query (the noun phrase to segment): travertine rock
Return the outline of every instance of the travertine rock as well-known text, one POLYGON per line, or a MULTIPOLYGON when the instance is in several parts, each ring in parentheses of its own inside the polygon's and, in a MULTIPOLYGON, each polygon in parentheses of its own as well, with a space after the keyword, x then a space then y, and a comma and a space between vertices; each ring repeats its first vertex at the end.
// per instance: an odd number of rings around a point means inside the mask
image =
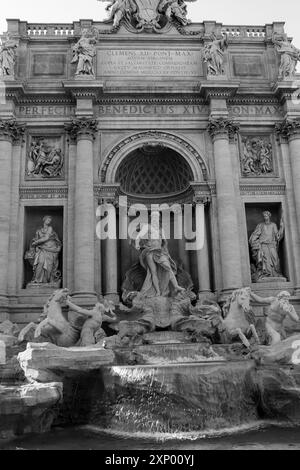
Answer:
POLYGON ((37 324, 31 322, 25 326, 21 331, 19 334, 18 339, 19 342, 23 342, 24 341, 29 342, 33 340, 34 338, 35 331, 37 327, 37 324))
POLYGON ((260 365, 271 364, 293 365, 297 366, 300 362, 300 334, 296 334, 272 346, 260 346, 250 355, 255 359, 256 363, 260 365))
POLYGON ((11 321, 7 320, 0 324, 0 333, 2 334, 16 336, 19 334, 20 329, 18 326, 18 325, 12 323, 11 321))
POLYGON ((4 334, 0 333, 0 341, 3 341, 7 347, 11 347, 15 345, 17 343, 17 339, 16 337, 12 335, 4 334))
POLYGON ((54 383, 40 384, 39 383, 18 386, 6 385, 0 385, 0 436, 4 438, 22 434, 25 432, 48 432, 56 415, 56 406, 61 402, 62 396, 62 383, 54 383))
POLYGON ((60 378, 62 376, 71 375, 75 373, 98 369, 102 366, 113 362, 115 357, 113 351, 105 349, 96 345, 92 347, 84 347, 62 348, 49 343, 28 343, 26 350, 18 355, 18 359, 23 370, 28 380, 32 381, 47 382, 60 378))

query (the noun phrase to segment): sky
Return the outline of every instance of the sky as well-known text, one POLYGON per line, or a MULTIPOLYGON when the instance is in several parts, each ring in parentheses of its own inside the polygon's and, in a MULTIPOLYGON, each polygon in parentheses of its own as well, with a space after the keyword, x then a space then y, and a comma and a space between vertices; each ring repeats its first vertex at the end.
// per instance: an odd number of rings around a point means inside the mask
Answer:
MULTIPOLYGON (((197 0, 193 3, 187 2, 188 8, 188 17, 195 22, 201 22, 204 20, 214 20, 222 23, 226 25, 262 25, 276 21, 285 21, 286 25, 285 29, 288 35, 294 38, 294 45, 300 49, 300 29, 299 25, 300 11, 300 0, 252 0, 247 1, 239 0, 197 0)), ((103 1, 91 0, 52 0, 48 1, 38 0, 2 0, 1 4, 0 29, 1 33, 6 31, 6 18, 17 19, 30 22, 53 23, 61 23, 77 21, 80 19, 92 19, 99 22, 108 16, 105 7, 108 3, 103 1)))

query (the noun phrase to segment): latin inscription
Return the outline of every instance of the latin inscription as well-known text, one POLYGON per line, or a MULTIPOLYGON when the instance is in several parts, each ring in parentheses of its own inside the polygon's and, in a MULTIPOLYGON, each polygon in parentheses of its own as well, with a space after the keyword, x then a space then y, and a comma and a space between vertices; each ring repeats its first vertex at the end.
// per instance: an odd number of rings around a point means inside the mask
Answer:
POLYGON ((157 116, 162 115, 181 115, 185 116, 200 115, 207 115, 209 111, 208 106, 198 105, 151 105, 153 104, 145 105, 140 105, 99 105, 99 114, 102 115, 142 115, 149 116, 153 115, 157 116))
POLYGON ((229 113, 234 116, 281 116, 283 112, 281 107, 280 106, 272 105, 246 105, 242 106, 238 105, 234 106, 229 106, 229 113))
POLYGON ((141 50, 137 49, 133 50, 113 49, 115 50, 106 50, 98 51, 98 57, 97 64, 99 76, 132 76, 136 77, 143 76, 168 76, 195 77, 202 75, 201 62, 201 52, 194 50, 141 50))
POLYGON ((65 116, 74 115, 75 112, 75 108, 71 106, 59 106, 53 105, 55 106, 18 106, 18 115, 22 116, 33 117, 39 117, 46 116, 48 117, 53 116, 57 117, 60 116, 65 116))

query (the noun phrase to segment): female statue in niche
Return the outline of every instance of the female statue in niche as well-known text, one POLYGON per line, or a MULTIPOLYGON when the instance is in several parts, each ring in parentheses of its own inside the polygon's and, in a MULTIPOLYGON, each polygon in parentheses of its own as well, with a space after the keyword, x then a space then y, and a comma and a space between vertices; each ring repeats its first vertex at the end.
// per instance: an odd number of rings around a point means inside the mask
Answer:
POLYGON ((280 262, 278 254, 278 246, 284 235, 284 227, 283 220, 281 220, 279 231, 277 225, 273 222, 271 222, 271 213, 268 211, 263 211, 264 222, 257 225, 249 240, 253 258, 255 262, 256 271, 253 276, 253 282, 261 278, 276 277, 282 277, 280 266, 280 262))
POLYGON ((61 278, 61 274, 58 268, 59 262, 58 257, 62 248, 62 244, 52 226, 52 217, 47 215, 43 219, 43 226, 37 230, 35 236, 31 242, 29 251, 26 252, 25 257, 33 267, 33 278, 31 282, 35 284, 54 284, 57 286, 60 282, 61 278))

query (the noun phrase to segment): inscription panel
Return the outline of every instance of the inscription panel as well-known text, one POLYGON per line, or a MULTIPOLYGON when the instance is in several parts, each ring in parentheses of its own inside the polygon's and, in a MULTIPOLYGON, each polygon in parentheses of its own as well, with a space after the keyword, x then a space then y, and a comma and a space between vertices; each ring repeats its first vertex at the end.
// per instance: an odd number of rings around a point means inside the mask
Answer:
POLYGON ((207 116, 209 113, 209 107, 206 105, 194 104, 196 105, 168 105, 156 105, 150 104, 142 105, 138 104, 128 105, 119 104, 109 105, 103 105, 105 104, 99 106, 98 111, 99 115, 112 116, 126 116, 128 115, 133 116, 137 115, 142 116, 160 116, 164 115, 189 116, 207 116))
POLYGON ((37 106, 29 105, 22 106, 17 106, 17 115, 21 117, 28 117, 26 118, 33 117, 33 118, 40 117, 60 117, 71 116, 75 115, 75 107, 67 105, 59 105, 47 106, 35 105, 37 106))
POLYGON ((260 77, 264 75, 264 71, 262 61, 262 57, 259 55, 252 56, 244 55, 237 55, 233 57, 233 65, 234 75, 237 76, 245 77, 249 76, 254 77, 260 77))
POLYGON ((169 49, 159 50, 150 49, 146 50, 136 49, 129 50, 121 49, 114 49, 110 50, 102 50, 98 51, 97 64, 97 76, 123 76, 146 77, 150 76, 195 77, 202 75, 201 53, 200 50, 174 50, 169 49))
POLYGON ((49 75, 53 76, 58 75, 60 76, 65 74, 65 70, 66 60, 65 54, 45 54, 39 53, 33 55, 33 63, 32 76, 45 76, 49 75))

